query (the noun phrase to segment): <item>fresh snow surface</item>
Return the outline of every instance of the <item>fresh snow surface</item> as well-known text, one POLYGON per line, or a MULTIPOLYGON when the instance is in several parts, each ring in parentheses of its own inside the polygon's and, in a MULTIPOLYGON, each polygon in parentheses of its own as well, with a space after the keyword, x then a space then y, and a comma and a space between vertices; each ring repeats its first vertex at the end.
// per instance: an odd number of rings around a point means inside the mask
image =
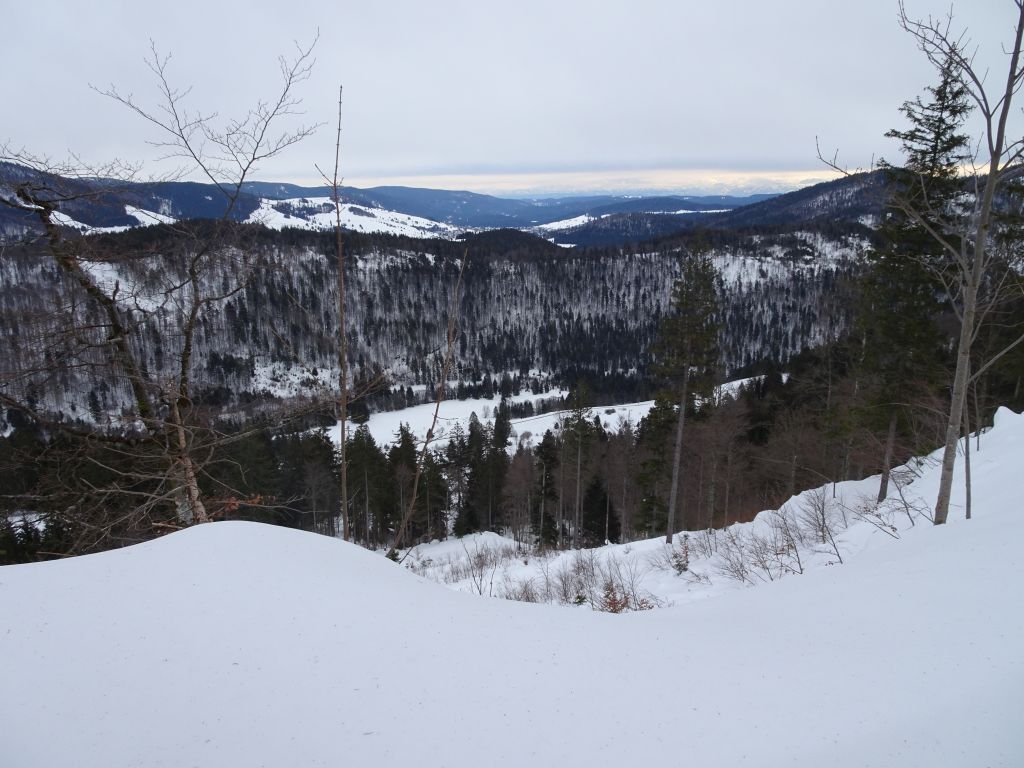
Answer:
MULTIPOLYGON (((453 238, 465 230, 435 221, 383 209, 343 204, 341 214, 342 227, 349 230, 368 233, 383 233, 422 238, 442 237, 453 238)), ((247 218, 250 223, 260 223, 269 228, 278 229, 289 227, 316 230, 328 230, 334 228, 336 219, 333 201, 328 197, 278 200, 261 199, 260 207, 247 218)))
MULTIPOLYGON (((724 590, 710 599, 660 610, 611 615, 584 610, 478 598, 444 589, 354 545, 312 534, 248 523, 212 523, 118 551, 54 562, 0 568, 0 720, 4 727, 3 764, 12 768, 334 766, 418 765, 457 768, 476 766, 793 766, 939 768, 1020 766, 1024 750, 1024 661, 1022 516, 1019 475, 1024 462, 1024 417, 1003 410, 974 457, 974 521, 964 522, 959 481, 950 525, 901 527, 898 541, 876 529, 848 542, 845 562, 749 589, 724 590)), ((930 499, 938 474, 929 461, 910 489, 930 499)))

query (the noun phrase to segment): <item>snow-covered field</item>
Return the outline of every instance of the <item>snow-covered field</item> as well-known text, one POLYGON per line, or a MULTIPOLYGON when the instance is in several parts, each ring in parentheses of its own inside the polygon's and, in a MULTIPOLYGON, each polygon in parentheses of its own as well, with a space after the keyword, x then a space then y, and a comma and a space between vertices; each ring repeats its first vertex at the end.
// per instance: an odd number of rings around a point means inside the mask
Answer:
MULTIPOLYGON (((424 238, 442 237, 453 238, 465 230, 432 220, 382 209, 343 204, 341 214, 341 226, 348 230, 367 233, 374 232, 424 238)), ((316 230, 328 230, 334 228, 336 219, 333 201, 327 197, 278 200, 263 199, 258 209, 251 214, 248 220, 253 223, 260 223, 269 228, 280 229, 287 227, 316 230)))
MULTIPOLYGON (((311 534, 247 523, 214 523, 123 550, 49 563, 0 568, 0 718, 4 731, 2 764, 14 768, 81 766, 477 766, 638 766, 642 765, 890 767, 1019 766, 1024 755, 1024 661, 1022 515, 1019 474, 1024 462, 1024 417, 1003 411, 974 458, 974 520, 966 523, 958 511, 944 528, 892 518, 898 539, 867 523, 852 523, 840 538, 844 563, 826 567, 827 555, 796 575, 748 589, 723 588, 694 603, 614 615, 586 610, 479 598, 445 589, 356 546, 311 534)), ((938 472, 926 463, 906 496, 932 499, 938 472)), ((963 504, 959 481, 953 503, 963 504)))
MULTIPOLYGON (((429 403, 393 411, 373 413, 366 424, 377 445, 390 445, 395 443, 401 425, 407 425, 418 441, 424 438, 433 418, 435 403, 429 403)), ((501 397, 443 401, 439 409, 437 426, 434 431, 434 443, 440 447, 446 444, 457 423, 466 433, 472 413, 483 424, 493 424, 501 397)), ((559 410, 543 414, 511 420, 512 431, 509 452, 514 454, 518 445, 538 445, 547 429, 557 432, 568 411, 559 410)), ((596 406, 590 409, 591 417, 599 416, 606 430, 616 431, 623 422, 628 421, 635 427, 654 405, 654 400, 607 406, 596 406)), ((569 393, 564 390, 552 390, 539 396, 527 392, 508 398, 511 403, 533 402, 536 406, 547 399, 566 397, 569 393)), ((336 444, 340 439, 340 429, 336 425, 329 433, 336 444)), ((350 424, 349 430, 355 430, 356 424, 350 424)))
MULTIPOLYGON (((434 402, 391 411, 373 413, 366 424, 377 445, 390 445, 394 443, 401 424, 407 425, 418 440, 422 440, 430 426, 434 412, 434 402)), ((440 407, 437 426, 434 431, 434 440, 440 445, 444 444, 457 423, 466 432, 471 415, 475 413, 482 424, 492 423, 501 400, 498 396, 491 398, 475 398, 463 400, 444 400, 440 407)), ((511 420, 512 429, 510 451, 513 455, 518 445, 537 446, 547 429, 557 434, 569 410, 558 410, 547 413, 511 420)), ((635 428, 654 406, 654 400, 590 407, 590 418, 599 417, 605 430, 615 433, 626 421, 635 428)), ((263 372, 261 380, 274 384, 264 384, 260 387, 284 394, 294 393, 296 386, 279 365, 270 376, 263 372), (286 378, 288 383, 280 384, 286 378)), ((512 403, 532 402, 536 408, 552 398, 567 398, 570 393, 566 390, 553 390, 535 395, 527 391, 508 399, 512 403)), ((716 398, 735 397, 741 388, 762 377, 751 377, 723 383, 717 387, 716 398)), ((330 432, 335 444, 340 440, 340 429, 336 426, 330 432)), ((331 381, 329 375, 322 375, 324 387, 331 381)), ((350 423, 350 431, 357 427, 350 423)))

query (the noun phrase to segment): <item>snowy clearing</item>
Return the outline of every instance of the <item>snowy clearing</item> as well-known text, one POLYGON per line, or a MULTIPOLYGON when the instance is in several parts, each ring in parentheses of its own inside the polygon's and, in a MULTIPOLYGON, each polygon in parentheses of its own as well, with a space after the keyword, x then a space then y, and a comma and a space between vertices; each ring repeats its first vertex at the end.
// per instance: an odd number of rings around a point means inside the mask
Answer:
MULTIPOLYGON (((401 424, 407 425, 418 442, 424 438, 433 418, 435 403, 428 403, 393 411, 372 413, 366 425, 378 446, 395 444, 401 424)), ((471 416, 475 413, 481 424, 493 423, 501 398, 496 396, 492 398, 474 398, 463 400, 446 400, 441 403, 432 445, 444 447, 457 423, 466 433, 471 416)), ((519 445, 527 446, 539 444, 546 430, 558 431, 562 421, 569 411, 560 410, 542 414, 509 420, 512 428, 509 453, 514 454, 519 445)), ((628 421, 635 427, 654 405, 652 401, 591 407, 591 418, 599 416, 606 431, 617 431, 623 422, 628 421)), ((509 403, 533 402, 536 406, 549 399, 566 397, 569 393, 564 390, 552 390, 539 396, 527 392, 508 398, 509 403)), ((340 439, 340 429, 337 425, 328 432, 336 445, 340 439)), ((349 430, 353 430, 358 426, 350 421, 349 430)))

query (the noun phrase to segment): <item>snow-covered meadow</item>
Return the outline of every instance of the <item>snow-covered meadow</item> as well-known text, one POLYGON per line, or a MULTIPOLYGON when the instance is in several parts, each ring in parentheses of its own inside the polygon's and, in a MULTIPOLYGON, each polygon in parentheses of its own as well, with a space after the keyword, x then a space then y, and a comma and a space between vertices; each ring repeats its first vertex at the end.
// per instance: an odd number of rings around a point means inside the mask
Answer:
MULTIPOLYGON (((502 398, 497 396, 492 398, 471 398, 463 400, 445 400, 441 403, 434 432, 434 444, 438 447, 445 446, 457 425, 465 432, 473 415, 483 424, 493 423, 502 398)), ((383 411, 371 414, 366 424, 377 445, 390 445, 395 443, 400 427, 406 425, 418 441, 424 438, 433 420, 436 403, 428 403, 392 411, 383 411)), ((509 448, 510 454, 514 454, 519 445, 528 446, 538 444, 547 429, 557 432, 568 411, 560 409, 541 414, 510 420, 512 429, 509 448)), ((654 405, 654 400, 596 407, 590 409, 591 417, 599 417, 606 430, 614 431, 627 421, 635 427, 654 405)), ((555 389, 537 396, 527 392, 509 397, 507 402, 520 403, 531 402, 538 407, 544 402, 569 396, 567 391, 555 389)), ((336 425, 329 433, 336 444, 340 439, 340 428, 336 425)), ((350 423, 349 429, 354 430, 357 425, 350 423)))
MULTIPOLYGON (((446 237, 453 238, 467 230, 432 220, 379 208, 342 204, 341 209, 341 224, 346 230, 367 233, 374 232, 422 238, 446 237)), ((248 218, 248 222, 261 224, 272 229, 294 228, 316 230, 332 230, 336 223, 336 214, 333 201, 328 197, 314 197, 279 200, 261 199, 259 207, 248 218)))

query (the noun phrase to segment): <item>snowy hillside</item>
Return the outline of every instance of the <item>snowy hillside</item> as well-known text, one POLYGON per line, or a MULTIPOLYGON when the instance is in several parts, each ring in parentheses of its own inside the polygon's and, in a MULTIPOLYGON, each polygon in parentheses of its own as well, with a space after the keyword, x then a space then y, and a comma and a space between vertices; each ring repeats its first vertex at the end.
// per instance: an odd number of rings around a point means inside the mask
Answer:
MULTIPOLYGON (((665 544, 664 536, 592 549, 528 553, 514 539, 489 532, 416 546, 402 553, 402 563, 413 572, 459 591, 501 598, 567 605, 584 605, 598 611, 669 607, 717 596, 740 589, 818 572, 823 568, 845 564, 888 542, 920 537, 933 529, 928 514, 937 492, 941 451, 894 470, 889 499, 877 505, 878 476, 831 484, 799 493, 777 509, 761 512, 753 522, 730 525, 726 530, 679 532, 671 546, 665 544)), ((982 449, 973 457, 974 503, 985 515, 1020 509, 1014 499, 1014 460, 1024 457, 1024 417, 1003 409, 997 415, 999 429, 984 434, 973 447, 982 449)), ((963 481, 959 480, 952 504, 963 515, 963 481)), ((733 389, 745 383, 743 379, 723 386, 733 389)))
MULTIPOLYGON (((879 531, 859 537, 842 566, 812 568, 804 575, 674 608, 617 615, 477 598, 445 590, 355 546, 310 534, 246 523, 220 523, 196 527, 141 546, 81 558, 0 569, 0 673, 6 685, 0 708, 5 734, 2 763, 13 768, 86 766, 454 766, 630 766, 634 765, 900 767, 1017 766, 1024 751, 1019 713, 1024 709, 1024 614, 1018 608, 1022 577, 1019 471, 1024 455, 1024 417, 1002 411, 975 458, 975 519, 938 528, 920 523, 898 540, 879 531)), ((913 487, 926 496, 933 491, 934 470, 927 467, 913 487)))
MULTIPOLYGON (((466 230, 431 220, 383 209, 344 204, 341 213, 341 224, 344 229, 360 232, 393 234, 421 238, 445 237, 451 239, 466 230)), ((328 197, 275 200, 261 199, 259 208, 250 215, 248 221, 252 223, 260 223, 269 228, 278 230, 288 227, 316 230, 330 230, 335 226, 336 216, 333 201, 328 197)))
MULTIPOLYGON (((57 211, 52 215, 58 225, 73 229, 83 234, 97 234, 122 232, 134 227, 127 225, 103 226, 93 226, 77 221, 67 214, 57 211)), ((126 215, 136 220, 136 226, 150 226, 158 224, 173 224, 176 220, 172 217, 126 204, 124 211, 126 215)))

